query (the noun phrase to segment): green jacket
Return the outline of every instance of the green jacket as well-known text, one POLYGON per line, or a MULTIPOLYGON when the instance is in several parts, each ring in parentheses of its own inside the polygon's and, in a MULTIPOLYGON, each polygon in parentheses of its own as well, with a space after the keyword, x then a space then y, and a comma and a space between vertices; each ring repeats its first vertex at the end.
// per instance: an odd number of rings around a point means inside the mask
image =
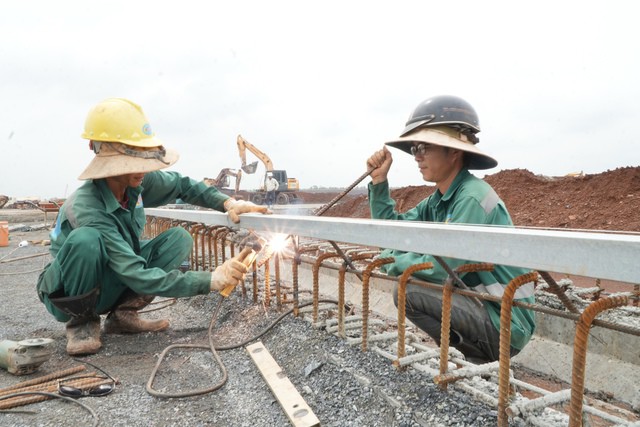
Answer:
MULTIPOLYGON (((513 226, 510 216, 504 204, 488 183, 470 174, 468 170, 463 169, 458 174, 444 196, 437 190, 414 208, 402 214, 395 212, 395 201, 391 199, 387 182, 369 186, 369 198, 372 218, 466 224, 479 224, 513 226)), ((435 268, 414 273, 420 279, 435 283, 443 283, 448 274, 435 260, 433 256, 387 249, 380 256, 385 257, 394 256, 395 262, 382 267, 383 271, 392 276, 398 276, 411 265, 427 262, 432 262, 435 268)), ((482 292, 501 297, 507 284, 514 278, 530 271, 524 268, 496 265, 494 271, 488 272, 468 273, 460 276, 468 286, 482 292)), ((533 311, 516 307, 512 311, 511 344, 515 349, 522 349, 529 340, 535 329, 535 319, 533 311)), ((534 284, 530 283, 519 287, 514 298, 521 302, 534 303, 534 284)), ((485 301, 484 304, 495 328, 499 331, 500 307, 498 303, 485 301)), ((447 258, 443 258, 452 269, 472 261, 447 258)))
MULTIPOLYGON (((89 180, 79 187, 65 202, 60 211, 55 228, 51 233, 51 255, 55 257, 71 231, 79 227, 91 227, 99 231, 103 239, 109 259, 109 267, 125 285, 138 293, 172 297, 181 297, 210 293, 211 272, 195 271, 181 272, 177 270, 166 272, 158 268, 147 268, 145 259, 139 256, 141 245, 145 244, 139 240, 146 222, 144 207, 156 207, 175 202, 178 197, 186 202, 224 212, 224 203, 229 197, 214 188, 174 172, 157 171, 146 174, 142 186, 127 189, 129 204, 128 209, 123 209, 103 179, 89 180)), ((53 289, 38 289, 47 293, 52 293, 53 289)), ((54 263, 48 268, 55 268, 54 263)), ((38 285, 47 286, 45 282, 38 285)))

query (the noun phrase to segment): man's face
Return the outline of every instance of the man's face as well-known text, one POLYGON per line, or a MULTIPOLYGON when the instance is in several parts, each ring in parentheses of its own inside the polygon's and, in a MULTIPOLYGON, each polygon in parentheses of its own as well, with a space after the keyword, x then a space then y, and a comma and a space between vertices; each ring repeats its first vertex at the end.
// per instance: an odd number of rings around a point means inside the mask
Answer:
POLYGON ((421 143, 415 143, 411 150, 417 163, 424 180, 429 182, 438 183, 448 179, 452 173, 456 173, 455 168, 455 155, 454 151, 443 147, 420 142, 421 143))
POLYGON ((145 174, 143 173, 131 173, 133 174, 128 174, 117 176, 119 177, 114 177, 119 183, 128 187, 133 187, 133 188, 137 187, 141 185, 145 174))

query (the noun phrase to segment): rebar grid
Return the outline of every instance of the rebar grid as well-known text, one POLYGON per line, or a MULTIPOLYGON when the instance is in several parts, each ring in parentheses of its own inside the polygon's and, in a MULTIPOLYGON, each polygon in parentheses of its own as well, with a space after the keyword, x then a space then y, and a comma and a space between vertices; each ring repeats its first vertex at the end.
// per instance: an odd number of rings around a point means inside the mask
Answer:
POLYGON ((502 297, 500 323, 499 374, 498 419, 498 427, 508 426, 508 416, 506 411, 509 394, 510 364, 511 319, 512 317, 512 304, 515 293, 518 288, 528 283, 537 281, 538 277, 538 272, 531 272, 512 279, 505 289, 502 297))
MULTIPOLYGON (((547 308, 533 304, 529 304, 516 301, 512 301, 512 306, 517 306, 569 319, 579 318, 575 313, 565 313, 561 311, 547 308)), ((636 335, 639 335, 637 328, 624 325, 620 325, 593 319, 590 324, 606 327, 606 328, 636 335)), ((456 293, 471 297, 477 297, 483 300, 488 301, 501 302, 500 298, 494 297, 487 294, 479 294, 455 288, 453 288, 451 293, 456 293)), ((441 290, 443 285, 435 285, 415 279, 409 278, 410 274, 406 277, 405 292, 406 292, 406 284, 409 283, 427 287, 433 287, 438 286, 441 290)), ((321 266, 321 262, 320 262, 314 272, 314 286, 316 293, 319 286, 319 269, 321 266)), ((171 221, 165 223, 161 222, 155 222, 155 227, 149 227, 158 230, 167 224, 175 226, 176 224, 171 221)), ((382 274, 376 274, 371 272, 370 278, 372 277, 381 278, 387 280, 396 280, 394 279, 382 274)), ((398 304, 399 308, 406 306, 406 294, 404 304, 398 304)), ((338 254, 322 254, 325 255, 329 255, 329 257, 338 257, 338 254)), ((314 323, 317 322, 317 306, 316 306, 314 323)), ((329 264, 327 267, 331 269, 339 269, 329 264)), ((317 293, 313 295, 316 302, 319 297, 317 293)), ((315 265, 317 262, 317 258, 314 262, 304 261, 315 265)), ((638 285, 636 285, 633 292, 637 292, 638 285)), ((177 223, 177 225, 185 226, 185 223, 177 223)), ((635 303, 636 301, 635 297, 631 296, 631 297, 635 303)), ((405 328, 398 327, 399 332, 405 328)), ((366 340, 363 340, 363 344, 366 346, 366 340)), ((398 350, 400 350, 400 343, 398 343, 398 350)), ((353 271, 350 269, 345 269, 345 271, 353 271)), ((254 275, 255 273, 255 262, 254 264, 254 275)), ((303 258, 300 258, 300 262, 302 262, 303 258)), ((507 375, 507 381, 510 379, 507 375)), ((415 268, 419 266, 411 266, 415 268)), ((559 294, 557 298, 561 298, 559 294)), ((297 265, 297 262, 292 263, 297 265)), ((400 326, 400 321, 397 325, 400 326)), ((254 295, 254 301, 256 298, 254 295)), ((574 385, 572 382, 572 388, 574 385)), ((503 323, 501 319, 501 324, 503 323)))
POLYGON ((584 373, 585 369, 588 337, 590 328, 594 318, 602 311, 624 305, 628 304, 628 297, 624 296, 614 296, 596 301, 591 304, 584 310, 576 327, 576 333, 574 343, 574 350, 571 393, 571 401, 569 427, 577 427, 582 426, 582 412, 584 389, 584 373))

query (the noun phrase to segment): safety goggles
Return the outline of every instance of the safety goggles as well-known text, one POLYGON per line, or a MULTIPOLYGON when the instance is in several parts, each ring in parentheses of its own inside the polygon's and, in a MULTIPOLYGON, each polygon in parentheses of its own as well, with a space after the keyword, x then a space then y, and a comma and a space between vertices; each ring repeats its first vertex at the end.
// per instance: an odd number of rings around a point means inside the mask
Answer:
POLYGON ((72 398, 77 398, 89 396, 96 397, 105 396, 113 392, 116 387, 117 380, 105 371, 92 363, 73 358, 73 360, 90 365, 104 374, 104 376, 78 376, 66 378, 58 381, 57 390, 60 395, 72 398), (109 379, 112 381, 107 384, 103 384, 86 388, 77 387, 72 385, 65 384, 65 383, 73 380, 84 379, 82 378, 101 379, 109 379))

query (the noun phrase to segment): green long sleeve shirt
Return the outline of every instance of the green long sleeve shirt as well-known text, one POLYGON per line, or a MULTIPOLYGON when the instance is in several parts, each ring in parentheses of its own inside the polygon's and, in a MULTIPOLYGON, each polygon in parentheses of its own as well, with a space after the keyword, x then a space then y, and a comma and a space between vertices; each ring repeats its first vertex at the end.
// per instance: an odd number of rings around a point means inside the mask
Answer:
MULTIPOLYGON (((466 224, 513 226, 510 216, 504 204, 489 184, 463 169, 458 174, 444 196, 437 190, 414 208, 402 214, 395 211, 395 202, 390 196, 388 182, 369 185, 369 195, 371 214, 373 219, 384 219, 466 224)), ((417 278, 434 283, 443 283, 447 276, 446 272, 431 255, 427 255, 388 249, 382 252, 381 257, 395 257, 395 262, 382 267, 383 271, 392 276, 398 276, 411 265, 427 262, 433 262, 434 268, 413 273, 417 278)), ((462 274, 461 278, 470 287, 478 291, 501 297, 507 284, 514 278, 529 271, 523 268, 497 265, 493 271, 462 274)), ((534 312, 514 306, 512 310, 511 345, 517 349, 522 349, 529 340, 535 329, 535 321, 534 312)), ((534 303, 534 284, 530 283, 520 287, 515 294, 515 300, 534 303)), ((500 316, 500 304, 486 301, 484 303, 495 329, 499 330, 500 316)), ((452 269, 472 261, 449 258, 443 258, 452 269)), ((461 242, 461 244, 474 244, 471 242, 461 242)))
MULTIPOLYGON (((144 207, 156 207, 175 202, 178 197, 188 203, 224 212, 224 203, 229 197, 214 188, 174 172, 157 171, 145 174, 142 186, 127 189, 128 203, 127 210, 121 206, 103 179, 88 180, 66 200, 60 211, 55 229, 51 233, 51 255, 55 257, 71 231, 80 227, 92 227, 98 231, 103 239, 108 256, 108 267, 114 272, 121 282, 138 293, 170 297, 182 297, 210 293, 211 272, 197 271, 182 272, 178 270, 166 272, 159 268, 147 268, 145 259, 140 256, 141 237, 146 221, 144 207)), ((53 290, 41 289, 48 293, 53 290)))

